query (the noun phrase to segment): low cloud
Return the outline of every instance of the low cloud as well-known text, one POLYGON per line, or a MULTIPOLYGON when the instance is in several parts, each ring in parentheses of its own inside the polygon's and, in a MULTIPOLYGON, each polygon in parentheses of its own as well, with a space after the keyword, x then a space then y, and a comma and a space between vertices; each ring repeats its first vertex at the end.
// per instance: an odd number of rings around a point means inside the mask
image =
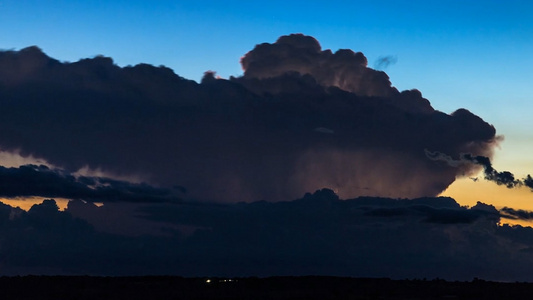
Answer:
POLYGON ((363 277, 420 278, 442 278, 456 280, 470 280, 475 277, 493 280, 531 280, 533 240, 533 229, 517 226, 499 225, 500 213, 492 206, 480 203, 471 208, 462 207, 449 197, 423 198, 408 200, 368 197, 342 200, 332 190, 321 190, 295 200, 272 203, 264 201, 250 203, 216 204, 183 202, 179 203, 135 206, 135 215, 144 222, 125 222, 134 226, 144 226, 135 234, 121 225, 124 219, 121 215, 95 207, 90 203, 75 202, 65 211, 59 211, 53 199, 31 208, 27 213, 0 203, 0 240, 10 240, 0 247, 1 275, 41 274, 98 275, 140 275, 225 276, 321 275, 363 277), (88 218, 109 218, 108 222, 98 227, 72 216, 83 216, 84 210, 88 218), (114 223, 118 224, 114 231, 104 229, 114 223), (154 232, 159 223, 159 235, 154 232))
POLYGON ((74 176, 63 170, 59 169, 52 169, 43 165, 24 165, 24 166, 8 168, 0 166, 0 197, 10 198, 11 197, 33 197, 31 196, 58 198, 77 199, 92 202, 173 202, 179 201, 179 199, 172 190, 157 188, 144 183, 138 184, 101 177, 74 176))
POLYGON ((505 207, 500 210, 505 214, 503 216, 507 218, 515 219, 528 220, 532 220, 533 218, 533 212, 519 209, 515 209, 507 207, 505 207))

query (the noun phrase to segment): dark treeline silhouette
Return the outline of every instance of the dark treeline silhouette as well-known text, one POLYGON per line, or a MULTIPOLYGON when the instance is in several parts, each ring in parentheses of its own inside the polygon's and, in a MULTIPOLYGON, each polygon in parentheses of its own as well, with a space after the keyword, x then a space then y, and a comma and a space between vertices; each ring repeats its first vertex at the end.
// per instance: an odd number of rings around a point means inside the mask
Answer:
POLYGON ((428 299, 526 299, 533 291, 533 283, 511 283, 493 282, 476 279, 466 282, 451 282, 439 279, 394 280, 383 278, 358 278, 311 276, 297 277, 241 278, 194 278, 172 277, 97 277, 81 276, 77 277, 57 276, 28 276, 24 277, 0 277, 0 287, 3 299, 75 299, 86 300, 125 299, 129 300, 142 299, 307 299, 428 299))

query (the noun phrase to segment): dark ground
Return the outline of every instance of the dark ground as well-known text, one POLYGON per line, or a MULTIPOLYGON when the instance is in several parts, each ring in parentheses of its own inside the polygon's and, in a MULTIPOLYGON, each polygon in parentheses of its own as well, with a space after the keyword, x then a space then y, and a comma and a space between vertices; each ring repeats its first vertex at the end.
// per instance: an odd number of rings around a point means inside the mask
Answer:
POLYGON ((501 283, 476 280, 469 282, 449 282, 442 280, 409 280, 367 279, 311 276, 305 277, 238 278, 211 278, 207 278, 155 277, 94 277, 84 276, 76 277, 54 276, 27 276, 23 277, 0 277, 0 291, 2 299, 140 299, 396 299, 530 299, 533 294, 533 283, 501 283))

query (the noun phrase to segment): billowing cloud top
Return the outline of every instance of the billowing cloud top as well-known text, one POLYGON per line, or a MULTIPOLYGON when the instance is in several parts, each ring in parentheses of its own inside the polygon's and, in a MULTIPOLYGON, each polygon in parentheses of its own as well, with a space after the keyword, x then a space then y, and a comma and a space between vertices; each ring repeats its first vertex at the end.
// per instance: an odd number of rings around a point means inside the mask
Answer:
POLYGON ((388 76, 383 72, 374 70, 367 67, 368 62, 365 56, 360 52, 354 52, 348 49, 342 49, 332 53, 330 49, 322 51, 319 42, 312 37, 299 34, 293 34, 288 36, 282 36, 273 44, 264 43, 257 46, 243 57, 241 61, 245 77, 264 78, 273 78, 291 72, 296 72, 300 74, 310 74, 321 86, 335 86, 362 96, 391 96, 399 92, 392 87, 388 76))
POLYGON ((462 108, 450 115, 434 110, 418 90, 398 92, 391 84, 386 73, 368 68, 365 55, 350 50, 324 51, 314 38, 298 34, 280 37, 274 44, 259 44, 241 59, 245 74, 239 78, 217 79, 208 71, 200 84, 179 77, 171 69, 143 64, 120 68, 109 58, 101 56, 72 63, 63 63, 49 57, 36 47, 13 51, 0 52, 0 148, 43 159, 69 172, 85 168, 101 170, 110 174, 143 174, 147 182, 161 187, 186 186, 190 198, 221 201, 288 200, 323 187, 334 188, 343 199, 364 195, 407 198, 437 195, 459 176, 481 167, 471 164, 458 167, 427 158, 425 149, 458 158, 461 153, 491 157, 496 130, 477 116, 462 108))

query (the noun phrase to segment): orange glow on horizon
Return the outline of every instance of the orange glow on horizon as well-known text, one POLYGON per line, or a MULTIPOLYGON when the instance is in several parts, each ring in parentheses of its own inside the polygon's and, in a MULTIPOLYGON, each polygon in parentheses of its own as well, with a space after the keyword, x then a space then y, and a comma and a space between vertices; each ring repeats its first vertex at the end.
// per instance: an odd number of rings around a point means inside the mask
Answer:
MULTIPOLYGON (((474 182, 471 178, 462 178, 457 180, 446 190, 439 196, 445 196, 453 198, 461 205, 471 207, 476 205, 478 201, 487 204, 495 206, 497 210, 506 207, 530 211, 533 211, 533 193, 528 187, 521 187, 510 189, 485 180, 480 177, 478 181, 474 182)), ((501 223, 505 224, 527 226, 533 227, 533 221, 507 219, 501 217, 501 223)))
MULTIPOLYGON (((23 210, 28 211, 33 205, 40 204, 46 199, 50 199, 51 198, 35 197, 31 197, 25 198, 20 197, 16 198, 0 198, 0 202, 9 205, 13 207, 18 207, 23 210)), ((59 199, 54 198, 58 207, 62 211, 66 209, 69 201, 69 199, 57 198, 59 199)))

